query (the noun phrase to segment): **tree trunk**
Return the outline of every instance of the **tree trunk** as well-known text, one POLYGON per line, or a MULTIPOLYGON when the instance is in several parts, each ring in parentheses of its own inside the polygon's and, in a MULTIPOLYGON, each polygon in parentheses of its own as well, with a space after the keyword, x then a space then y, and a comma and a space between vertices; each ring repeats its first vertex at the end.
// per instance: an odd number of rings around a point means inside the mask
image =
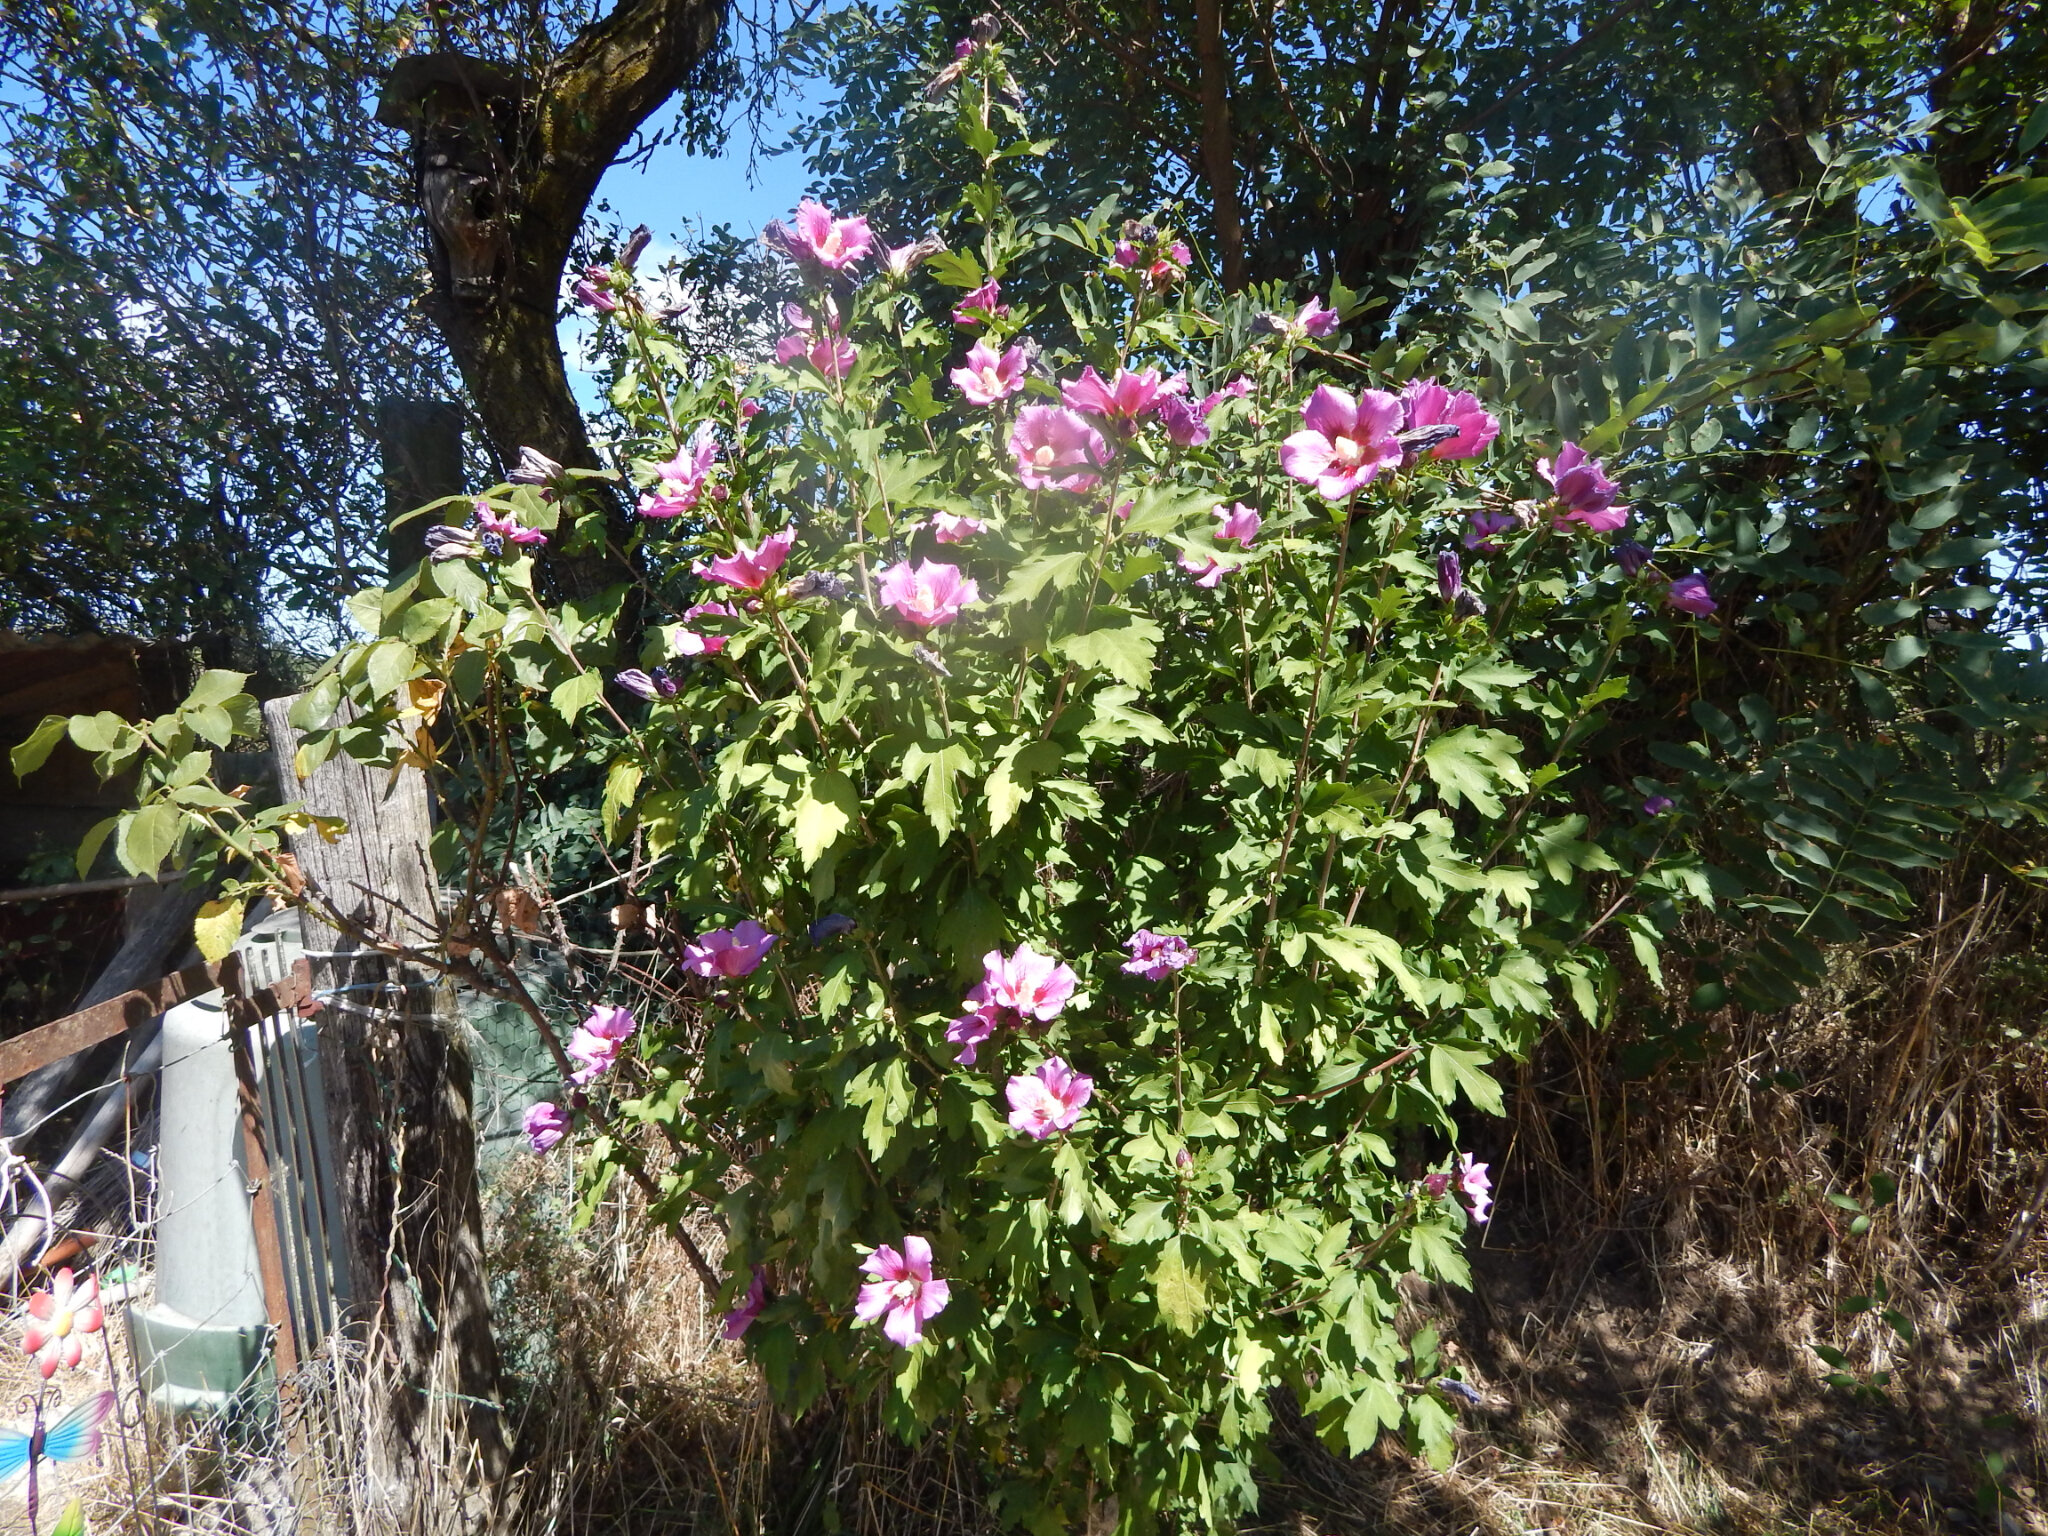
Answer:
MULTIPOLYGON (((429 310, 463 374, 492 447, 506 466, 528 445, 571 467, 599 468, 570 386, 555 329, 564 265, 600 179, 645 120, 678 90, 716 47, 724 22, 724 0, 623 0, 609 15, 585 28, 548 67, 539 85, 477 60, 446 53, 410 57, 394 68, 379 104, 377 117, 412 134, 417 202, 425 225, 436 291, 429 310)), ((542 553, 544 569, 563 596, 587 596, 636 575, 623 550, 630 523, 623 500, 606 495, 609 536, 603 553, 569 556, 552 546, 542 553)))
POLYGON ((1243 222, 1238 197, 1237 176, 1229 100, 1229 70, 1223 42, 1221 0, 1196 0, 1196 47, 1199 71, 1202 124, 1201 151, 1204 177, 1209 186, 1225 288, 1234 291, 1244 287, 1246 269, 1243 222))
MULTIPOLYGON (((348 1274, 335 1277, 353 1330, 368 1343, 372 1382, 388 1387, 389 1410, 362 1430, 368 1452, 367 1514, 373 1531, 489 1529, 510 1457, 497 1403, 500 1364, 490 1326, 471 1102, 471 1067, 445 986, 419 970, 391 962, 307 913, 301 922, 316 989, 325 997, 318 1034, 348 1274)), ((438 896, 427 845, 430 826, 425 780, 416 768, 391 774, 337 754, 301 784, 293 767, 298 741, 286 697, 263 706, 282 785, 315 815, 344 818, 350 831, 332 845, 313 832, 291 840, 307 882, 356 928, 416 947, 438 943, 438 896)))

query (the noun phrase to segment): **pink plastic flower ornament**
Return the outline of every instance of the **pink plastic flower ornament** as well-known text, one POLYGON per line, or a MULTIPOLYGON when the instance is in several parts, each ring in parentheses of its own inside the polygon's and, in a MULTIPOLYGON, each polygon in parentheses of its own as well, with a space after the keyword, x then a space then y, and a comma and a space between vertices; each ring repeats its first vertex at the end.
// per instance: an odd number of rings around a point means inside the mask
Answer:
POLYGON ((715 602, 704 602, 692 606, 683 615, 684 624, 677 629, 674 638, 674 653, 681 658, 715 655, 723 651, 728 643, 730 636, 700 632, 688 626, 688 621, 705 616, 737 617, 735 610, 728 605, 715 602))
POLYGON ((746 919, 730 928, 711 931, 692 940, 685 946, 685 969, 705 978, 737 979, 746 977, 756 970, 778 938, 753 919, 746 919))
POLYGON ((1217 539, 1236 542, 1243 548, 1250 549, 1262 523, 1262 518, 1255 509, 1242 503, 1235 503, 1227 507, 1219 504, 1212 513, 1218 520, 1217 539))
POLYGON ((1484 1224, 1491 1214, 1492 1198, 1489 1165, 1475 1161, 1470 1153, 1462 1153, 1454 1178, 1456 1189, 1470 1202, 1473 1221, 1484 1224))
POLYGON ((1717 611, 1718 605, 1712 596, 1706 578, 1697 572, 1673 580, 1668 587, 1665 600, 1670 607, 1697 617, 1706 617, 1717 611))
POLYGON ((884 1336, 906 1349, 922 1342, 924 1325, 946 1308, 950 1299, 949 1283, 932 1275, 932 1254, 929 1242, 920 1236, 905 1236, 901 1252, 888 1245, 878 1246, 863 1263, 863 1272, 872 1278, 860 1288, 855 1310, 856 1317, 865 1323, 882 1319, 884 1336))
POLYGON ((1093 1079, 1075 1072, 1058 1056, 1048 1058, 1034 1073, 1010 1077, 1005 1091, 1011 1109, 1007 1120, 1011 1128, 1039 1141, 1072 1128, 1092 1095, 1093 1079))
POLYGON ((1356 399, 1345 392, 1326 385, 1316 387, 1303 409, 1304 430, 1287 437, 1281 448, 1282 466, 1290 476, 1309 484, 1328 500, 1343 500, 1371 481, 1381 468, 1397 465, 1403 453, 1395 439, 1405 413, 1399 398, 1382 391, 1367 389, 1356 399))
POLYGON ((1133 957, 1120 966, 1124 972, 1155 981, 1159 981, 1195 962, 1198 953, 1181 936, 1159 934, 1147 929, 1139 929, 1125 944, 1133 957))
POLYGON ((978 341, 968 352, 962 366, 950 371, 949 377, 969 403, 979 406, 995 405, 1022 389, 1026 365, 1023 349, 1013 347, 999 354, 985 341, 978 341))
POLYGON ((957 566, 925 560, 913 570, 907 560, 884 570, 879 575, 878 596, 906 621, 924 630, 954 621, 964 607, 979 602, 977 583, 964 577, 957 566))
POLYGON ((80 1280, 74 1280, 73 1271, 67 1266, 56 1271, 49 1289, 34 1293, 28 1301, 28 1317, 22 1337, 23 1351, 33 1359, 44 1381, 53 1378, 59 1368, 76 1368, 82 1360, 84 1335, 99 1331, 104 1323, 96 1276, 89 1272, 80 1280))
POLYGON ((1499 434, 1499 419, 1483 409, 1478 399, 1467 391, 1452 391, 1436 381, 1413 380, 1404 388, 1402 397, 1407 413, 1404 430, 1441 425, 1458 427, 1458 434, 1427 449, 1427 455, 1439 460, 1468 459, 1483 453, 1499 434))
POLYGON ((752 1271, 749 1287, 739 1304, 723 1315, 721 1333, 724 1340, 735 1343, 743 1336, 766 1304, 765 1269, 756 1265, 752 1271))
POLYGON ((1596 533, 1614 532, 1626 524, 1631 508, 1614 503, 1619 488, 1605 475, 1600 461, 1589 456, 1576 442, 1564 442, 1555 461, 1541 458, 1537 465, 1538 474, 1551 484, 1557 498, 1568 510, 1553 518, 1553 525, 1561 530, 1575 522, 1596 533))
POLYGON ((698 563, 692 567, 696 575, 744 590, 757 591, 782 567, 795 540, 795 530, 791 527, 763 539, 758 547, 751 549, 743 544, 737 545, 733 554, 698 563))
POLYGON ((567 1112, 553 1103, 544 1101, 530 1106, 522 1115, 522 1130, 534 1154, 545 1154, 565 1138, 570 1128, 570 1118, 567 1112))
POLYGON ((999 951, 989 951, 984 958, 984 982, 990 1003, 1025 1017, 1048 1021, 1058 1016, 1079 984, 1077 974, 1053 957, 1040 955, 1026 942, 1007 957, 999 951))
POLYGON ((1095 488, 1112 455, 1102 435, 1076 410, 1033 404, 1020 410, 1008 443, 1023 485, 1029 489, 1048 489, 1084 492, 1095 488))

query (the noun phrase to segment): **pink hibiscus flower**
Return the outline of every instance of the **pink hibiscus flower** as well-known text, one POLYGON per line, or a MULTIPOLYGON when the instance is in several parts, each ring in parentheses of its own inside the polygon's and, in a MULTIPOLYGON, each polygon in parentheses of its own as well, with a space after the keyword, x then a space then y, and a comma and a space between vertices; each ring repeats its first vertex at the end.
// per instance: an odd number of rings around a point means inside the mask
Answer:
POLYGON ((1454 1183, 1458 1191, 1470 1201, 1472 1220, 1482 1224, 1488 1220, 1492 1204, 1489 1165, 1475 1161, 1470 1153, 1462 1153, 1460 1165, 1454 1176, 1454 1183))
POLYGON ((710 931, 690 941, 685 948, 685 968, 697 975, 708 978, 738 979, 750 975, 762 963, 778 937, 750 918, 729 928, 710 931))
POLYGON ((1281 449, 1282 466, 1289 475, 1313 486, 1326 500, 1343 500, 1371 481, 1381 468, 1398 465, 1403 453, 1395 439, 1405 413, 1398 397, 1382 391, 1366 389, 1356 400, 1344 391, 1325 385, 1316 388, 1302 410, 1305 429, 1286 438, 1281 449))
POLYGON ((623 1043, 637 1028, 636 1016, 627 1008, 598 1004, 577 1027, 565 1049, 567 1054, 580 1064, 569 1080, 580 1086, 587 1085, 613 1066, 623 1043))
POLYGON ((1020 410, 1008 444, 1024 487, 1031 489, 1050 489, 1083 492, 1091 490, 1100 482, 1099 470, 1107 466, 1112 455, 1101 433, 1075 410, 1033 404, 1020 410))
POLYGON ((950 1022, 946 1034, 947 1041, 963 1047, 954 1060, 958 1063, 971 1066, 976 1064, 979 1047, 991 1037, 998 1025, 1008 1021, 1007 1016, 990 1001, 989 987, 984 983, 977 983, 964 997, 962 1006, 969 1010, 950 1022))
POLYGON ((478 499, 474 505, 477 534, 497 537, 506 544, 519 546, 544 545, 547 541, 547 535, 541 531, 525 527, 511 514, 500 514, 494 511, 485 500, 478 499))
POLYGON ((985 531, 985 524, 975 518, 943 512, 933 514, 929 525, 933 531, 936 542, 943 544, 960 543, 973 536, 985 531))
POLYGON ((1325 307, 1318 296, 1312 298, 1299 310, 1292 323, 1291 329, 1303 336, 1321 339, 1327 338, 1335 332, 1339 323, 1339 313, 1333 308, 1325 307))
POLYGON ((1093 1079, 1073 1071, 1056 1055, 1044 1061, 1034 1073, 1010 1077, 1005 1092, 1011 1108, 1007 1123, 1014 1129, 1039 1141, 1072 1128, 1092 1095, 1093 1079))
POLYGON ((1124 972, 1157 981, 1193 963, 1197 957, 1196 952, 1183 937, 1155 933, 1148 929, 1139 929, 1125 944, 1133 957, 1120 966, 1124 972))
POLYGON ((984 958, 984 983, 991 1004, 1045 1022, 1057 1017, 1078 986, 1077 974, 1053 957, 1040 955, 1026 942, 1007 957, 999 951, 989 951, 984 958))
POLYGON ((1250 548, 1262 524, 1261 516, 1254 508, 1241 503, 1235 503, 1227 507, 1219 504, 1211 513, 1220 521, 1215 536, 1220 540, 1231 540, 1246 549, 1250 548))
POLYGON ((993 276, 978 288, 962 296, 951 313, 955 325, 967 326, 982 324, 988 320, 1010 314, 1009 306, 999 304, 1000 284, 993 276))
POLYGON ((1119 426, 1132 423, 1155 408, 1162 398, 1185 388, 1185 377, 1166 383, 1157 369, 1148 369, 1135 372, 1120 369, 1112 382, 1105 383, 1092 366, 1084 369, 1080 379, 1061 385, 1061 399, 1067 407, 1092 415, 1100 416, 1119 426))
POLYGON ((874 242, 868 221, 863 217, 840 219, 813 199, 803 199, 796 210, 792 226, 772 222, 763 233, 763 242, 804 264, 837 274, 868 254, 874 242))
POLYGON ((28 1317, 21 1342, 25 1353, 34 1359, 41 1377, 47 1382, 61 1368, 76 1368, 82 1360, 83 1336, 100 1330, 104 1321, 96 1277, 90 1272, 75 1282, 72 1269, 65 1267, 56 1271, 49 1289, 33 1293, 28 1302, 28 1317))
POLYGON ((792 526, 763 539, 757 548, 751 549, 743 544, 736 545, 734 554, 694 564, 693 571, 695 575, 745 590, 760 590, 771 576, 783 566, 796 536, 792 526))
POLYGON ((1184 552, 1178 559, 1177 563, 1180 569, 1192 577, 1196 586, 1209 589, 1216 589, 1227 569, 1213 557, 1184 552))
POLYGON ((1467 459, 1480 455, 1494 441, 1499 431, 1499 419, 1483 409, 1477 398, 1468 392, 1452 391, 1435 381, 1413 380, 1404 388, 1402 397, 1407 413, 1404 431, 1439 425, 1458 427, 1458 434, 1427 449, 1428 456, 1441 460, 1467 459))
POLYGON ((674 638, 674 653, 680 657, 716 655, 724 650, 730 637, 718 634, 704 633, 688 627, 688 621, 707 615, 729 617, 737 617, 735 610, 728 605, 716 602, 703 602, 690 607, 683 615, 684 624, 677 629, 674 638))
POLYGON ((883 1333, 893 1342, 908 1349, 923 1340, 923 1325, 947 1306, 951 1297, 947 1281, 932 1276, 932 1254, 929 1242, 920 1236, 905 1236, 901 1253, 886 1244, 876 1247, 863 1264, 863 1272, 872 1278, 860 1288, 855 1310, 856 1317, 865 1323, 883 1319, 883 1333))
POLYGON ((978 585, 952 565, 925 560, 914 571, 906 560, 879 573, 878 593, 882 601, 892 607, 900 617, 923 630, 954 621, 964 606, 978 602, 978 585))
POLYGON ((766 1304, 765 1269, 756 1265, 752 1271, 749 1288, 738 1305, 723 1315, 721 1333, 726 1342, 736 1342, 742 1337, 766 1304))
POLYGON ((1705 617, 1717 611, 1718 605, 1713 598, 1706 578, 1697 572, 1673 580, 1666 591, 1665 600, 1670 607, 1697 617, 1705 617))
POLYGON ((656 468, 656 485, 641 496, 637 510, 642 517, 657 519, 671 518, 695 509, 701 498, 719 454, 716 438, 709 423, 699 426, 688 451, 680 449, 671 460, 656 468))
POLYGON ((1564 442, 1555 460, 1539 459, 1537 471, 1551 486, 1567 510, 1553 519, 1553 525, 1561 530, 1576 522, 1595 533, 1614 532, 1626 524, 1631 508, 1614 502, 1619 488, 1605 475, 1600 461, 1590 457, 1576 442, 1564 442))
POLYGON ((531 1106, 522 1115, 522 1129, 534 1154, 545 1154, 564 1139, 570 1128, 570 1118, 567 1112, 551 1102, 542 1101, 531 1106))
POLYGON ((999 355, 985 340, 980 340, 969 350, 962 366, 951 370, 949 377, 969 403, 979 406, 994 405, 1016 393, 1023 387, 1026 359, 1022 348, 1011 347, 999 355))

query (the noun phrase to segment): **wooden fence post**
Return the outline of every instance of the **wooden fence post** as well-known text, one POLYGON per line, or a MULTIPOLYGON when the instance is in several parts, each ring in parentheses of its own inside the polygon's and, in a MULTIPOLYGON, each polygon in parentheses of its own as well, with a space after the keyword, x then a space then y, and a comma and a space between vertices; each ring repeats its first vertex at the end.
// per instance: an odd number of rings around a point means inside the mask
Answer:
MULTIPOLYGON (((491 1331, 482 1245, 469 1053, 454 1019, 452 992, 433 975, 379 956, 305 912, 302 933, 322 1007, 316 1014, 348 1274, 336 1277, 358 1334, 369 1343, 374 1381, 389 1379, 391 1406, 385 1423, 366 1427, 374 1518, 399 1532, 486 1529, 510 1460, 498 1406, 498 1357, 491 1331)), ((425 781, 416 768, 392 775, 337 754, 300 782, 293 765, 299 737, 288 721, 289 698, 263 705, 283 793, 318 815, 346 819, 350 831, 331 845, 314 833, 291 839, 301 870, 327 901, 361 929, 422 948, 438 942, 438 892, 429 851, 430 815, 425 781)))

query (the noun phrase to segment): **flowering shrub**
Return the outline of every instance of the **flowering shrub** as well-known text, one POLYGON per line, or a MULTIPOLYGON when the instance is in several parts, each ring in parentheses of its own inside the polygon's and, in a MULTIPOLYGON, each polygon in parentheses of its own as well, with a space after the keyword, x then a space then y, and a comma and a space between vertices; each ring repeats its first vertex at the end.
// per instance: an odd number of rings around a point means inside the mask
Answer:
MULTIPOLYGON (((537 1153, 576 1137, 594 1195, 622 1168, 654 1189, 659 1220, 715 1205, 728 1229, 727 1323, 792 1410, 839 1382, 883 1393, 904 1433, 943 1420, 980 1443, 1007 1517, 1052 1532, 1111 1498, 1132 1530, 1171 1508, 1211 1529, 1248 1508, 1273 1390, 1290 1391, 1336 1449, 1359 1452, 1390 1432, 1441 1458, 1453 1423, 1433 1345, 1396 1328, 1396 1278, 1467 1279, 1461 1239, 1494 1198, 1488 1168, 1458 1143, 1501 1099, 1490 1070, 1565 1006, 1599 1015, 1621 939, 1655 972, 1658 904, 1706 893, 1653 783, 1609 783, 1587 753, 1638 658, 1712 615, 1713 597, 1672 555, 1609 542, 1630 519, 1611 471, 1570 443, 1535 443, 1468 389, 1420 376, 1426 359, 1344 351, 1345 292, 1272 315, 1190 290, 1193 255, 1170 229, 1094 216, 1065 228, 1073 350, 1052 350, 1003 275, 1038 236, 1010 220, 1000 188, 1032 148, 999 140, 999 49, 979 44, 948 70, 984 178, 964 191, 951 242, 886 247, 865 223, 810 204, 768 235, 802 289, 774 366, 686 368, 618 273, 587 273, 577 289, 625 342, 615 402, 627 426, 656 621, 637 655, 615 654, 621 597, 552 604, 536 584, 535 550, 603 536, 577 476, 545 469, 452 508, 422 567, 355 605, 374 638, 341 657, 298 705, 306 765, 337 749, 449 773, 428 732, 442 710, 474 780, 533 787, 581 762, 602 765, 605 834, 646 854, 678 929, 668 961, 703 1010, 630 1013, 600 997, 568 1043, 572 1085, 524 1126, 537 1153)), ((450 867, 481 858, 508 796, 470 793, 442 831, 450 867)), ((492 912, 471 899, 450 919, 474 939, 492 912)))

